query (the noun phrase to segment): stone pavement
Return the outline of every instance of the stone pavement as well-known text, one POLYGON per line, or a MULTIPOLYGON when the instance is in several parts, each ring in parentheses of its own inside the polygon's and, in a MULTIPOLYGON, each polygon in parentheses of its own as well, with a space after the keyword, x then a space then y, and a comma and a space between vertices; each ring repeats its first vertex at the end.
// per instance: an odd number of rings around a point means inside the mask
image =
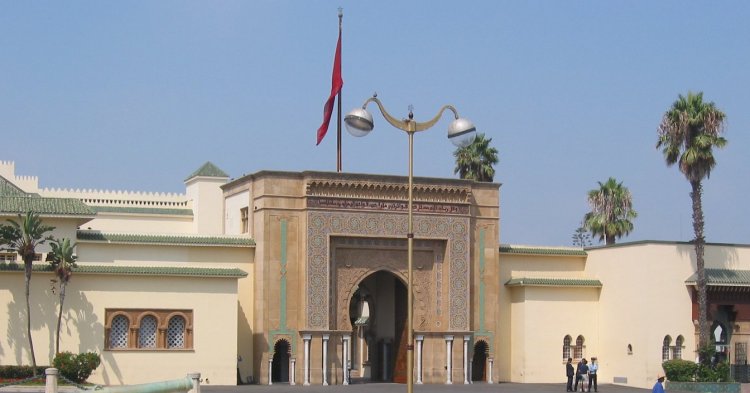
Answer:
MULTIPOLYGON (((324 386, 319 385, 309 386, 281 384, 267 385, 216 386, 201 384, 201 393, 276 393, 287 392, 310 393, 406 393, 406 385, 389 383, 370 383, 368 384, 355 384, 347 386, 340 385, 324 386)), ((560 384, 527 384, 511 383, 489 384, 473 384, 469 385, 459 384, 449 385, 435 384, 415 385, 414 393, 447 393, 454 392, 477 393, 565 393, 565 385, 562 381, 560 384)), ((617 385, 601 384, 599 388, 599 393, 643 393, 650 392, 650 389, 642 389, 617 385)), ((676 393, 674 390, 669 393, 676 393)))

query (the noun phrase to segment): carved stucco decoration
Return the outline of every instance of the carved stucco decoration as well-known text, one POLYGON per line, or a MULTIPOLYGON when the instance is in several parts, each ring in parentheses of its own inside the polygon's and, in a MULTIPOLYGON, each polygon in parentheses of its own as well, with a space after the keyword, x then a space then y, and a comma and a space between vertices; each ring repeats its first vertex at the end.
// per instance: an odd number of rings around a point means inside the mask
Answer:
MULTIPOLYGON (((407 283, 407 262, 404 253, 406 246, 406 240, 391 240, 372 238, 335 238, 331 240, 336 279, 332 284, 332 291, 336 293, 335 307, 331 310, 332 324, 339 330, 351 330, 352 326, 349 311, 349 304, 360 283, 374 272, 387 271, 397 276, 403 283, 407 283), (340 247, 364 246, 368 249, 345 248, 341 250, 340 247)), ((430 320, 439 328, 441 322, 428 301, 434 296, 440 296, 439 291, 434 290, 431 278, 432 272, 443 267, 436 255, 442 255, 443 242, 435 240, 416 240, 414 245, 415 249, 414 270, 414 305, 415 329, 425 331, 429 329, 430 320)), ((441 286, 439 281, 434 285, 441 286)))
MULTIPOLYGON (((311 330, 328 330, 336 328, 336 323, 331 320, 331 307, 335 305, 336 294, 332 292, 332 284, 329 278, 334 271, 329 261, 331 236, 361 236, 405 239, 407 231, 407 215, 400 214, 314 211, 308 211, 307 284, 307 328, 311 330)), ((448 277, 442 277, 449 283, 448 292, 448 330, 469 330, 469 218, 458 216, 417 216, 413 217, 415 238, 422 239, 437 239, 446 241, 446 255, 445 260, 448 265, 448 277)), ((427 288, 414 288, 420 292, 417 296, 423 297, 427 288)), ((418 302, 427 300, 419 299, 415 296, 418 302)), ((350 281, 358 278, 345 278, 350 281)), ((426 276, 424 281, 430 281, 426 276)))
MULTIPOLYGON (((408 186, 404 183, 398 183, 328 179, 312 179, 306 183, 306 197, 325 197, 346 198, 407 201, 408 195, 408 186)), ((470 204, 471 187, 457 185, 453 186, 436 184, 415 183, 413 191, 415 201, 457 204, 470 204)))

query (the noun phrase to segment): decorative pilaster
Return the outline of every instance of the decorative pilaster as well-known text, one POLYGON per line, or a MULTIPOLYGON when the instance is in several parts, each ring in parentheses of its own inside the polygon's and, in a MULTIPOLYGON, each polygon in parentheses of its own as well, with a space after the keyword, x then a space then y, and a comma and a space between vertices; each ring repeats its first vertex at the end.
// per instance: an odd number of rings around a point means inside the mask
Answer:
POLYGON ((424 335, 416 335, 417 347, 417 373, 416 384, 423 384, 422 377, 422 369, 423 365, 422 360, 422 355, 424 339, 424 335))
POLYGON ((444 337, 446 344, 446 380, 445 384, 453 384, 452 377, 452 370, 453 366, 452 361, 452 354, 454 335, 445 335, 444 337))
POLYGON ((323 358, 322 373, 323 373, 322 380, 323 380, 322 385, 326 386, 329 385, 327 377, 328 375, 328 350, 330 334, 322 334, 322 354, 323 358))
POLYGON ((304 350, 304 373, 303 386, 310 386, 310 354, 311 334, 303 334, 304 350))

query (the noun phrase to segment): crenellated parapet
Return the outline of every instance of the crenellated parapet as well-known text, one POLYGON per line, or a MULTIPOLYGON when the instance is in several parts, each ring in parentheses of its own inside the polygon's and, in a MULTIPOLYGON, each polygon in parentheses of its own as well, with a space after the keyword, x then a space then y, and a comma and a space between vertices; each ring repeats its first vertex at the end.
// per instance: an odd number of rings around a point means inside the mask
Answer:
POLYGON ((19 176, 15 175, 15 163, 12 161, 0 161, 0 176, 1 176, 23 190, 24 192, 31 193, 39 193, 38 180, 38 176, 19 176))
POLYGON ((65 198, 75 198, 80 200, 90 206, 110 206, 133 207, 174 208, 190 208, 191 204, 186 195, 177 193, 146 192, 114 190, 76 189, 46 188, 39 192, 42 196, 65 198))

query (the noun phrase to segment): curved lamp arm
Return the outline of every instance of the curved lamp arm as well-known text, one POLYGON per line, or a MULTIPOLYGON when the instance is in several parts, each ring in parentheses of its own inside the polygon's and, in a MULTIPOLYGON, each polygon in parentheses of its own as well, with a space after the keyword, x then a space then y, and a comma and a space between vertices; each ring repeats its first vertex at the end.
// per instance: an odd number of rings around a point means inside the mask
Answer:
POLYGON ((361 109, 365 109, 370 102, 375 102, 377 105, 381 113, 388 123, 397 128, 407 132, 414 132, 423 131, 432 127, 441 117, 446 110, 449 110, 453 112, 455 119, 459 118, 457 110, 451 105, 444 105, 439 111, 437 115, 428 121, 424 122, 417 122, 412 119, 413 114, 410 111, 409 116, 411 118, 401 120, 397 119, 388 113, 379 99, 375 96, 374 96, 367 99, 361 109))

